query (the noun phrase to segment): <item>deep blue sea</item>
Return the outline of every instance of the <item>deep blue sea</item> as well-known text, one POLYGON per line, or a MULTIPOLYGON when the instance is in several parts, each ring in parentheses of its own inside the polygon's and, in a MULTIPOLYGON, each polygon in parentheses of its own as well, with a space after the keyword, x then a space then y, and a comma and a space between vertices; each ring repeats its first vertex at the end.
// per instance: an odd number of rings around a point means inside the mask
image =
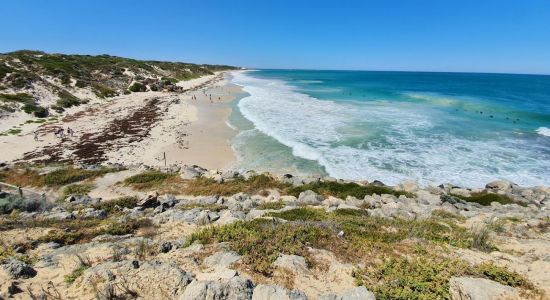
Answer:
POLYGON ((470 187, 480 187, 493 180, 506 179, 522 185, 550 185, 550 76, 493 74, 408 72, 267 70, 232 73, 232 82, 243 87, 246 93, 236 104, 229 122, 240 131, 233 141, 233 147, 237 152, 241 169, 321 175, 329 175, 337 178, 363 180, 380 180, 388 184, 395 184, 405 180, 416 180, 423 185, 447 183, 470 187))

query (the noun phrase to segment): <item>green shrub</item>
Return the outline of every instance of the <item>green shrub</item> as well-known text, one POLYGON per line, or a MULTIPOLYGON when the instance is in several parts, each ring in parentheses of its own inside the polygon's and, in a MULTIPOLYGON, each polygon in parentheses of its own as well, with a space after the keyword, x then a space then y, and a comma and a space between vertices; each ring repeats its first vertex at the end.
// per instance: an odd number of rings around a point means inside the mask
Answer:
POLYGON ((153 187, 159 185, 163 183, 167 180, 176 176, 176 173, 165 173, 158 171, 147 171, 142 173, 129 177, 124 180, 124 184, 132 186, 138 189, 144 189, 153 187))
POLYGON ((92 89, 95 95, 99 97, 100 98, 105 98, 114 97, 118 95, 118 93, 114 90, 110 88, 103 85, 97 84, 95 84, 92 89))
POLYGON ((410 196, 410 194, 402 191, 396 191, 388 187, 371 185, 360 185, 356 183, 325 182, 324 182, 315 182, 291 188, 288 190, 288 194, 298 197, 300 193, 307 190, 311 190, 319 194, 326 196, 332 196, 344 199, 348 196, 352 196, 362 200, 366 195, 379 194, 377 195, 385 194, 389 194, 397 197, 401 195, 410 196))
POLYGON ((40 118, 44 118, 48 116, 49 114, 48 110, 46 108, 33 104, 26 104, 22 106, 22 110, 26 113, 31 114, 31 113, 36 117, 40 118))
POLYGON ((71 195, 85 195, 89 193, 94 187, 94 185, 92 184, 71 184, 69 185, 64 187, 61 194, 61 197, 65 197, 71 195))
POLYGON ((465 201, 477 203, 485 206, 489 206, 493 202, 497 202, 501 204, 510 204, 515 203, 524 206, 526 205, 522 203, 517 203, 512 199, 507 196, 493 193, 483 192, 479 193, 472 193, 469 197, 458 195, 452 195, 465 201))
POLYGON ((45 209, 47 207, 47 203, 38 199, 34 199, 22 198, 18 196, 9 196, 4 198, 0 198, 0 214, 8 214, 15 210, 29 212, 33 212, 45 209))
POLYGON ((81 101, 76 97, 70 93, 64 90, 62 90, 58 92, 58 96, 59 98, 56 102, 57 106, 64 108, 69 108, 75 106, 81 105, 81 101))
POLYGON ((81 265, 72 272, 70 273, 72 274, 66 275, 65 274, 64 279, 65 283, 70 284, 75 283, 73 282, 82 275, 82 274, 90 267, 85 265, 81 265))
POLYGON ((277 210, 281 209, 285 207, 285 203, 282 201, 279 201, 275 202, 266 202, 260 203, 257 207, 256 205, 256 209, 263 210, 277 210))
POLYGON ((0 94, 0 101, 7 102, 17 102, 27 104, 33 104, 34 102, 34 98, 32 95, 25 93, 18 93, 16 94, 0 94))
POLYGON ((77 169, 70 167, 53 171, 43 176, 43 181, 45 185, 50 186, 60 186, 65 185, 76 182, 82 181, 86 179, 93 178, 100 176, 111 171, 110 169, 91 170, 77 169))
POLYGON ((146 90, 146 86, 138 82, 134 82, 128 89, 129 90, 132 92, 145 92, 146 90))
POLYGON ((288 188, 290 185, 282 183, 268 175, 261 174, 259 175, 251 176, 248 180, 241 176, 221 183, 217 182, 213 179, 202 177, 193 180, 189 180, 183 190, 184 193, 192 195, 218 195, 227 196, 242 192, 252 194, 257 193, 264 190, 273 188, 284 189, 288 188))
POLYGON ((123 197, 111 200, 105 201, 103 201, 98 204, 94 206, 94 208, 103 210, 107 212, 107 213, 111 213, 115 211, 115 207, 117 206, 121 208, 133 208, 137 206, 138 199, 136 197, 126 196, 128 197, 123 197))

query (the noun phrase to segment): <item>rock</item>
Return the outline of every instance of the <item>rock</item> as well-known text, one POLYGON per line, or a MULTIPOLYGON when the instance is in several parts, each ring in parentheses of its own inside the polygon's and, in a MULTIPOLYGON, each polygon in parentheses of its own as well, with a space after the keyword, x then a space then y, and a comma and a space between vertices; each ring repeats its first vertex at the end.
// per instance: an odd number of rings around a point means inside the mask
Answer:
POLYGON ((356 210, 361 209, 356 206, 343 203, 339 205, 338 205, 337 209, 354 209, 356 210))
POLYGON ((67 212, 64 208, 60 207, 55 207, 51 209, 51 211, 43 215, 43 217, 47 219, 62 220, 72 220, 76 219, 75 215, 71 212, 67 212))
POLYGON ((314 205, 318 205, 322 203, 323 199, 323 197, 310 190, 306 190, 306 191, 300 193, 298 198, 298 202, 304 204, 314 205))
POLYGON ((81 218, 90 218, 99 219, 103 219, 107 218, 107 213, 103 210, 98 210, 92 209, 85 211, 81 218))
POLYGON ((167 194, 161 199, 159 199, 160 205, 164 206, 165 208, 165 209, 174 207, 178 202, 178 200, 173 195, 167 194))
POLYGON ((86 195, 69 195, 65 200, 65 202, 75 205, 93 205, 97 204, 102 200, 99 198, 91 198, 90 196, 86 195))
POLYGON ((370 185, 377 186, 386 186, 384 183, 378 180, 374 180, 370 185))
POLYGON ((158 193, 156 192, 152 193, 147 195, 138 202, 137 205, 144 208, 152 208, 156 207, 161 204, 160 203, 158 200, 158 193))
POLYGON ((163 242, 159 247, 159 252, 164 253, 168 253, 171 249, 172 251, 173 246, 171 242, 163 242))
POLYGON ((253 290, 252 300, 307 300, 306 296, 303 292, 295 290, 289 290, 283 287, 276 285, 266 285, 260 284, 253 290))
POLYGON ((5 260, 2 266, 5 271, 10 278, 15 279, 23 278, 25 279, 34 277, 36 275, 36 271, 32 267, 21 261, 14 258, 10 258, 5 260))
POLYGON ((195 280, 188 285, 179 300, 230 300, 251 299, 254 287, 250 280, 237 276, 236 276, 227 280, 217 281, 209 280, 211 281, 201 281, 195 280))
POLYGON ((510 298, 513 299, 518 295, 518 291, 512 287, 503 285, 499 283, 483 278, 459 277, 452 277, 449 282, 450 286, 449 291, 453 300, 493 300, 510 298))
POLYGON ((404 181, 396 186, 395 189, 395 190, 399 191, 410 192, 414 192, 418 190, 419 188, 418 184, 414 181, 406 180, 408 181, 404 181))
POLYGON ((508 181, 504 180, 496 180, 498 181, 493 181, 489 183, 486 184, 486 189, 496 190, 501 191, 510 191, 512 188, 512 183, 508 181))
POLYGON ((215 212, 207 210, 202 210, 198 215, 193 222, 199 225, 205 225, 214 222, 220 218, 219 214, 215 212))
POLYGON ((237 261, 242 257, 235 252, 231 252, 222 251, 218 252, 217 252, 210 256, 206 258, 203 262, 203 264, 209 267, 214 269, 219 268, 227 268, 232 264, 237 261))
POLYGON ((181 167, 180 172, 180 178, 188 180, 190 179, 194 179, 201 176, 203 174, 207 171, 207 170, 195 165, 191 166, 185 165, 181 167))
POLYGON ((246 218, 245 212, 239 211, 223 210, 225 211, 220 212, 220 217, 217 222, 216 224, 223 225, 229 224, 239 220, 242 220, 246 218))
POLYGON ((360 286, 349 290, 347 290, 339 294, 332 294, 324 295, 319 298, 319 300, 375 300, 375 297, 373 293, 367 290, 367 288, 363 286, 360 286))
POLYGON ((138 290, 140 298, 147 299, 158 299, 159 295, 163 295, 169 299, 174 299, 183 293, 185 289, 194 279, 193 275, 183 270, 175 264, 155 260, 151 261, 136 261, 126 260, 119 262, 104 262, 96 265, 86 270, 82 276, 82 287, 89 286, 93 282, 98 282, 98 279, 102 279, 99 284, 98 288, 102 288, 108 284, 118 284, 122 282, 132 290, 138 290))
POLYGON ((293 255, 285 255, 281 254, 275 261, 273 264, 273 266, 287 269, 292 272, 299 273, 303 274, 308 272, 307 264, 305 258, 301 256, 293 255))

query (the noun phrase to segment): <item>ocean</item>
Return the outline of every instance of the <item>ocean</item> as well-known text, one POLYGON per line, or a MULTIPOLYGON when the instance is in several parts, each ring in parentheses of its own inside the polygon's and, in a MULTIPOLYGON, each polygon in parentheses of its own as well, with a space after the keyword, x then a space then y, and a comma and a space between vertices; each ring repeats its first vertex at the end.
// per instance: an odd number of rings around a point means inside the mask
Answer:
POLYGON ((499 179, 505 179, 525 186, 550 185, 550 76, 528 75, 459 73, 347 71, 286 70, 256 70, 232 73, 230 81, 243 87, 244 94, 235 102, 229 123, 239 131, 231 143, 239 159, 238 168, 305 175, 331 176, 336 178, 359 180, 378 180, 391 185, 407 180, 416 180, 422 185, 449 183, 467 187, 482 187, 488 182, 499 179))

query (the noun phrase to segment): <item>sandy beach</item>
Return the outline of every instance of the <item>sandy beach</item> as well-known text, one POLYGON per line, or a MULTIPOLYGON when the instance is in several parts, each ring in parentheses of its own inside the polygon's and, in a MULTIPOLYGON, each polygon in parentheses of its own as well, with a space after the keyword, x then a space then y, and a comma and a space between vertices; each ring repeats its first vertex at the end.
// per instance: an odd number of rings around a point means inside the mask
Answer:
POLYGON ((119 163, 126 166, 143 164, 151 166, 164 166, 166 157, 166 164, 196 164, 207 168, 222 169, 227 168, 236 160, 229 142, 235 133, 226 123, 231 110, 229 104, 241 88, 228 84, 227 73, 221 72, 216 74, 178 83, 186 91, 182 93, 150 92, 134 93, 105 100, 96 99, 85 105, 70 109, 64 116, 44 123, 24 123, 26 119, 14 117, 1 122, 9 127, 20 123, 21 133, 13 135, 0 136, 0 144, 3 150, 2 161, 11 162, 23 162, 28 161, 53 163, 58 162, 69 162, 91 164, 119 163), (62 139, 53 135, 56 129, 69 127, 75 131, 73 137, 66 134, 62 139), (34 131, 38 132, 38 141, 34 140, 34 131))

